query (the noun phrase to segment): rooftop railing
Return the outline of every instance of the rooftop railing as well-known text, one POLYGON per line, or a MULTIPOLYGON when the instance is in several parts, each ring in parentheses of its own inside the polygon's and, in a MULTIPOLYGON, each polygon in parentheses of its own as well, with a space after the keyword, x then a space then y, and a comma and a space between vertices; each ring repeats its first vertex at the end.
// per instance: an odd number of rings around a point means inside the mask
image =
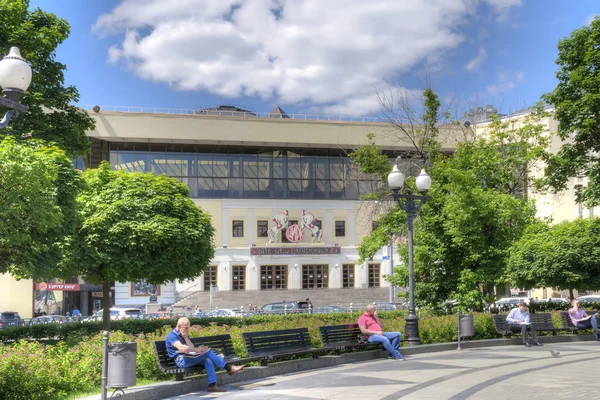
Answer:
MULTIPOLYGON (((250 112, 219 110, 204 110, 194 109, 172 108, 139 107, 123 106, 99 106, 101 111, 128 113, 145 113, 158 114, 181 115, 217 116, 228 117, 253 118, 280 119, 306 120, 319 121, 340 121, 351 122, 374 123, 381 123, 385 122, 379 117, 373 116, 369 117, 361 116, 346 116, 342 115, 336 116, 330 115, 308 114, 286 114, 287 117, 282 117, 278 114, 267 112, 250 112)), ((86 105, 84 109, 91 111, 97 106, 86 105)))

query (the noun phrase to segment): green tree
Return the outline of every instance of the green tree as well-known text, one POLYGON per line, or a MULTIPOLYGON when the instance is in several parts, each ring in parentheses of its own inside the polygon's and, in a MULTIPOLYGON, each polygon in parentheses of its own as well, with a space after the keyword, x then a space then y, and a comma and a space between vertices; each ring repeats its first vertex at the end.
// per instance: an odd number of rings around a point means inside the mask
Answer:
MULTIPOLYGON (((509 247, 522 235, 524 229, 535 220, 535 207, 525 196, 532 183, 528 172, 540 168, 541 160, 547 158, 548 136, 540 120, 548 116, 542 109, 539 104, 521 121, 501 120, 495 116, 478 139, 459 143, 453 156, 436 153, 430 173, 433 184, 428 194, 431 198, 421 210, 415 224, 415 295, 419 303, 436 305, 452 296, 472 300, 473 290, 491 292, 495 285, 502 282, 509 247)), ((402 235, 406 232, 406 217, 403 211, 394 207, 380 219, 377 230, 368 235, 358 247, 361 258, 368 259, 389 242, 389 233, 398 232, 402 235)), ((407 268, 397 268, 390 280, 395 286, 406 286, 408 281, 407 268)), ((407 249, 404 244, 398 247, 406 265, 407 249)), ((377 157, 363 157, 362 161, 366 164, 377 157)), ((414 179, 409 179, 406 184, 414 186, 414 179)), ((372 147, 368 153, 376 153, 372 147)))
POLYGON ((587 185, 576 185, 577 201, 585 204, 590 207, 600 204, 600 46, 600 17, 596 16, 590 25, 577 29, 567 38, 562 39, 558 45, 559 54, 556 62, 560 67, 556 75, 559 82, 554 91, 544 96, 546 101, 555 106, 555 117, 558 122, 558 135, 565 141, 557 155, 549 160, 546 172, 548 177, 546 183, 558 191, 567 189, 568 179, 575 176, 588 178, 587 185))
POLYGON ((89 169, 83 173, 87 186, 78 198, 79 218, 77 232, 66 242, 66 256, 60 276, 81 276, 89 283, 103 283, 104 302, 103 329, 108 330, 110 322, 109 310, 110 306, 109 290, 111 282, 126 282, 147 279, 148 283, 161 284, 178 279, 193 279, 200 275, 214 256, 213 237, 214 230, 209 215, 196 206, 190 198, 187 186, 165 175, 159 175, 113 171, 108 163, 103 162, 98 169, 89 169))
POLYGON ((50 277, 61 257, 61 242, 64 237, 73 233, 75 227, 77 215, 75 200, 83 182, 80 175, 64 152, 55 146, 49 147, 33 140, 19 145, 14 138, 8 137, 0 141, 0 273, 8 272, 17 278, 25 278, 50 277))
POLYGON ((600 290, 600 218, 593 219, 580 219, 551 226, 543 224, 534 225, 529 228, 520 240, 511 247, 506 272, 508 279, 518 287, 551 287, 563 290, 569 289, 571 300, 573 296, 573 289, 584 290, 600 290))
POLYGON ((69 156, 84 155, 89 149, 89 140, 85 132, 94 128, 93 119, 84 111, 73 105, 79 101, 79 94, 75 86, 64 86, 64 75, 65 65, 55 60, 55 49, 69 36, 70 28, 68 22, 38 8, 29 11, 29 0, 1 0, 0 5, 0 53, 7 54, 11 46, 19 47, 22 55, 31 65, 33 73, 31 86, 20 101, 29 107, 28 113, 23 113, 0 132, 2 136, 10 135, 20 140, 33 138, 53 142, 66 151, 69 156))

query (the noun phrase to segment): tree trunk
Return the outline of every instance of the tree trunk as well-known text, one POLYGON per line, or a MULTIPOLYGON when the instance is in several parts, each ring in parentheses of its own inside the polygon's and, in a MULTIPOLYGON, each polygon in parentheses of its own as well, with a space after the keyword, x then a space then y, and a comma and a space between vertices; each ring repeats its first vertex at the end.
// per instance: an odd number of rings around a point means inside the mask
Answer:
POLYGON ((110 331, 110 309, 112 305, 110 295, 110 281, 102 281, 103 293, 103 306, 102 327, 103 331, 110 331))
POLYGON ((574 290, 573 288, 569 288, 569 295, 571 302, 574 298, 574 295, 573 290, 574 290))

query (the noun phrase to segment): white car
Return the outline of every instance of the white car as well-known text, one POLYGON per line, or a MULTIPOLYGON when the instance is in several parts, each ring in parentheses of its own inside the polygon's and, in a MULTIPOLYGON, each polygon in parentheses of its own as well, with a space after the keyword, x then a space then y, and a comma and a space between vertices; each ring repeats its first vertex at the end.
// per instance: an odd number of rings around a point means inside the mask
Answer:
POLYGON ((545 298, 543 299, 538 300, 535 302, 542 303, 569 303, 569 299, 563 298, 545 298))
MULTIPOLYGON (((137 318, 141 319, 143 316, 141 309, 137 308, 110 308, 110 320, 115 320, 137 318)), ((99 310, 92 315, 91 319, 96 320, 101 320, 103 317, 103 310, 99 310)))
POLYGON ((585 296, 581 296, 576 299, 581 303, 600 303, 600 295, 587 295, 585 296))
POLYGON ((529 305, 530 301, 530 299, 529 298, 517 297, 512 297, 508 298, 504 298, 497 300, 494 305, 493 303, 490 308, 503 308, 516 307, 518 306, 520 302, 524 302, 529 305))

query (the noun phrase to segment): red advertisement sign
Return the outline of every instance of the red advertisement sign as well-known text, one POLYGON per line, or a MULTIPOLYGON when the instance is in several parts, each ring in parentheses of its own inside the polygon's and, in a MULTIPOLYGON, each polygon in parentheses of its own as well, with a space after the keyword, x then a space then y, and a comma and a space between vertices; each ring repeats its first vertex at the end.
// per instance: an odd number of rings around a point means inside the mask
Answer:
POLYGON ((66 291, 79 291, 80 289, 80 285, 78 284, 51 283, 40 282, 42 283, 36 283, 35 286, 35 290, 45 290, 66 291))
POLYGON ((297 243, 301 241, 302 241, 304 232, 302 228, 298 225, 297 224, 293 224, 293 225, 288 226, 285 233, 288 240, 293 243, 297 243))

